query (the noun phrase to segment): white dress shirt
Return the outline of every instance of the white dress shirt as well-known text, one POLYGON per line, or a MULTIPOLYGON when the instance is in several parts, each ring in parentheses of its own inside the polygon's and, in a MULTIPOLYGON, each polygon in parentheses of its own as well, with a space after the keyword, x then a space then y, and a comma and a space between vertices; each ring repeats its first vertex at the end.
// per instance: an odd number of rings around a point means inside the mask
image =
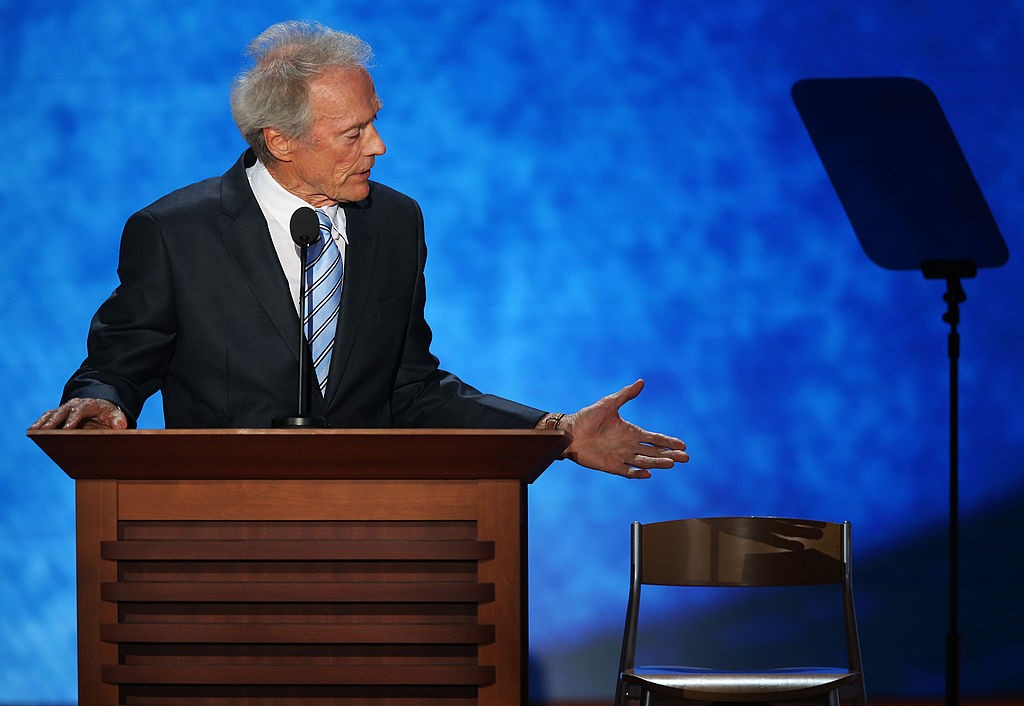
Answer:
MULTIPOLYGON (((268 224, 272 240, 282 268, 288 282, 293 302, 298 313, 298 303, 300 276, 300 249, 292 239, 290 231, 291 216, 300 207, 312 207, 305 201, 284 189, 272 176, 263 163, 258 161, 246 170, 246 174, 257 201, 268 224)), ((344 264, 347 244, 346 221, 344 209, 335 204, 321 208, 332 220, 332 234, 344 264)))

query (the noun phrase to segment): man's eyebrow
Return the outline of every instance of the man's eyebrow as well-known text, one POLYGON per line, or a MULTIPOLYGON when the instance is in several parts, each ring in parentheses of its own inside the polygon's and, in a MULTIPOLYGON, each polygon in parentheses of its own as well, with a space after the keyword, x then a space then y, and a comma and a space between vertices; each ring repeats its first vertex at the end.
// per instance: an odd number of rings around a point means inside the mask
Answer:
MULTIPOLYGON (((347 132, 353 130, 362 128, 375 122, 377 118, 377 112, 375 112, 368 120, 348 123, 341 129, 341 132, 347 132)), ((340 120, 340 116, 333 119, 340 120)))

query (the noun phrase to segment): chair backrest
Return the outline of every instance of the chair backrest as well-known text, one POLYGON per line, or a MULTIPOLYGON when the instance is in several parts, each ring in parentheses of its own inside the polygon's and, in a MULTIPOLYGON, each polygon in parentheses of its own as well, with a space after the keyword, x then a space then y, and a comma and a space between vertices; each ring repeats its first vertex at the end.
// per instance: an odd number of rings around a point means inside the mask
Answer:
POLYGON ((841 584, 848 666, 851 671, 861 671, 861 660, 852 593, 850 524, 770 517, 721 517, 682 520, 632 525, 632 575, 619 671, 634 668, 641 588, 642 584, 716 587, 787 586, 841 584))
POLYGON ((724 517, 700 519, 688 519, 633 526, 640 536, 639 581, 646 584, 704 586, 777 586, 839 584, 843 582, 848 564, 845 548, 849 538, 845 525, 830 522, 762 517, 724 517))

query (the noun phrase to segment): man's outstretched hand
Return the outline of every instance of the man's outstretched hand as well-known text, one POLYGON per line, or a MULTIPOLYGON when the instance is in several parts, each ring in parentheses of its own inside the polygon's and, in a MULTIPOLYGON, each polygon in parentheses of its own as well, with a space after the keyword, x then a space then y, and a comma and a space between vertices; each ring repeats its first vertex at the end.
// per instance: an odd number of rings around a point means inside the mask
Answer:
POLYGON ((621 406, 639 395, 644 385, 643 379, 638 381, 564 418, 558 426, 570 433, 571 441, 565 452, 566 457, 585 467, 631 478, 650 478, 652 469, 671 468, 674 464, 687 462, 689 458, 684 442, 676 438, 647 431, 621 418, 620 413, 621 406))

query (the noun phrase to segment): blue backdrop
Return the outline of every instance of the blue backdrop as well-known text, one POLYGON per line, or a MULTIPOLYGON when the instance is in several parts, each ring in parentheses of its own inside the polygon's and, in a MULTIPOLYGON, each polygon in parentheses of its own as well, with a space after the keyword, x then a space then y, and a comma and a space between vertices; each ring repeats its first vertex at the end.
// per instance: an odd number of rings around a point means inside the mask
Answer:
MULTIPOLYGON (((1023 3, 994 0, 954 3, 823 0, 525 0, 192 2, 69 0, 35 4, 0 0, 0 108, 8 165, 0 174, 0 320, 4 326, 0 362, 7 420, 0 432, 0 702, 71 702, 76 698, 73 483, 24 437, 24 427, 57 400, 62 383, 83 357, 87 320, 112 288, 120 228, 129 214, 175 187, 225 171, 244 146, 230 119, 226 95, 247 41, 275 20, 306 17, 362 35, 376 50, 375 80, 385 106, 378 125, 388 147, 374 177, 417 198, 424 208, 430 246, 428 315, 442 363, 476 386, 544 408, 571 411, 642 376, 649 386, 625 411, 628 419, 687 439, 694 461, 646 482, 630 482, 559 463, 530 489, 531 649, 535 694, 552 699, 610 699, 627 587, 629 521, 720 514, 795 515, 854 521, 858 603, 869 688, 874 695, 941 695, 946 618, 947 392, 943 286, 917 274, 880 271, 863 255, 788 95, 791 83, 807 76, 905 75, 925 80, 939 97, 1013 253, 1009 265, 965 282, 961 403, 963 681, 966 694, 1017 694, 1024 651, 1022 536, 1014 522, 1024 508, 1024 333, 1021 328, 1024 164, 1023 3)), ((681 618, 699 642, 735 655, 706 625, 712 616, 744 616, 752 601, 744 595, 679 609, 655 595, 651 619, 681 618)), ((756 636, 774 649, 791 636, 758 628, 756 636)), ((142 424, 160 427, 159 401, 153 401, 142 424)))

